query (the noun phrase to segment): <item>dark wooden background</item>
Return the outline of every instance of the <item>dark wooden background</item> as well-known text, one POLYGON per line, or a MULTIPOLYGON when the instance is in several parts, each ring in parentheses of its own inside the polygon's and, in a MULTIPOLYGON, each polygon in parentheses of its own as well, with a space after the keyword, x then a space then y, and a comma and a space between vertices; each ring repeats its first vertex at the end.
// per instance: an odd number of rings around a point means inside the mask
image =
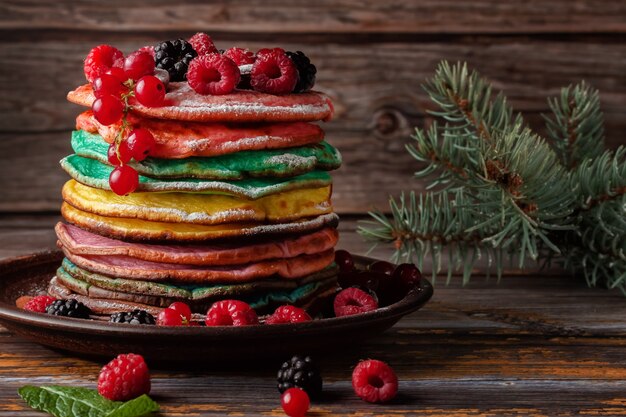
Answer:
POLYGON ((423 184, 411 179, 416 164, 403 148, 413 128, 427 122, 428 99, 419 86, 441 59, 467 61, 505 91, 514 107, 524 113, 532 125, 542 128, 540 113, 546 111, 546 97, 557 94, 560 87, 584 79, 600 90, 607 123, 607 138, 612 148, 624 142, 626 98, 626 1, 565 0, 510 2, 498 0, 463 1, 351 0, 294 1, 284 0, 212 2, 208 1, 140 1, 0 0, 0 213, 57 213, 61 201, 60 188, 66 177, 56 162, 70 151, 68 136, 79 108, 64 101, 66 92, 84 81, 81 62, 92 46, 108 42, 127 52, 146 44, 205 31, 211 34, 219 47, 241 46, 253 49, 279 45, 289 49, 300 49, 308 53, 319 68, 317 88, 333 97, 337 112, 335 120, 325 125, 328 140, 340 149, 346 161, 335 177, 335 205, 341 214, 362 214, 374 206, 385 208, 388 194, 397 194, 403 189, 421 189, 423 184))

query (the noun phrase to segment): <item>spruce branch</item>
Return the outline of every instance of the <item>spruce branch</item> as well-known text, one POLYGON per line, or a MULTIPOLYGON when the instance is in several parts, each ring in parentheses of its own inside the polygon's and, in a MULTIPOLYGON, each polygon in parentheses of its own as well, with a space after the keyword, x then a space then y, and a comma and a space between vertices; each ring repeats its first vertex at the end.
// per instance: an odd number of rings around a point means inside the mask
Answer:
POLYGON ((599 107, 599 93, 583 83, 563 89, 560 98, 548 100, 554 114, 552 118, 545 116, 550 136, 549 142, 531 131, 519 114, 515 114, 502 93, 493 94, 491 85, 475 72, 469 72, 466 64, 442 62, 424 88, 438 108, 431 113, 443 119, 443 124, 433 123, 428 130, 416 129, 407 150, 422 167, 414 174, 418 178, 431 180, 426 193, 418 196, 413 192, 390 200, 390 217, 379 211, 370 213, 373 220, 361 222, 358 232, 368 240, 395 245, 395 260, 415 260, 421 268, 427 255, 433 259, 433 278, 441 271, 443 255, 448 254, 448 279, 453 270, 461 270, 466 283, 479 258, 487 255, 489 270, 493 266, 501 276, 505 258, 517 258, 522 269, 528 259, 545 263, 560 259, 567 266, 584 274, 591 286, 602 280, 626 292, 626 196, 626 151, 623 147, 614 152, 603 152, 603 117, 599 107))

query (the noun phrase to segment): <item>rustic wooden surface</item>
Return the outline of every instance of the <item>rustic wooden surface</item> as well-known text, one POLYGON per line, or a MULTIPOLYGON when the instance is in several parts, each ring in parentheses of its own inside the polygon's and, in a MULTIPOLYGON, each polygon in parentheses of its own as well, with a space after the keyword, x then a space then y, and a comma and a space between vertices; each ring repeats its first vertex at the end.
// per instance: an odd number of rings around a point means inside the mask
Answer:
POLYGON ((171 37, 188 36, 201 29, 211 33, 219 47, 235 45, 256 48, 274 45, 304 50, 319 67, 317 88, 329 94, 335 101, 337 119, 324 125, 328 139, 344 154, 344 166, 336 172, 335 201, 339 213, 363 213, 374 206, 386 209, 388 194, 398 194, 402 189, 423 189, 423 184, 410 179, 417 166, 404 149, 414 126, 424 126, 432 121, 425 111, 431 106, 419 84, 432 74, 440 59, 463 60, 493 80, 495 87, 504 90, 514 107, 525 114, 530 124, 542 130, 541 113, 547 111, 546 98, 557 94, 560 87, 584 79, 600 90, 607 123, 607 141, 613 148, 624 142, 626 94, 626 4, 622 1, 567 0, 508 2, 494 0, 466 1, 421 0, 417 1, 332 0, 301 2, 275 0, 260 2, 128 1, 0 1, 0 165, 2 192, 0 212, 57 212, 60 201, 59 189, 66 177, 57 167, 57 161, 69 152, 69 132, 80 109, 64 101, 65 93, 84 80, 81 61, 92 46, 109 42, 128 52, 140 46, 171 37))
MULTIPOLYGON (((528 416, 626 415, 626 301, 621 294, 600 289, 589 289, 581 282, 568 277, 544 276, 506 276, 500 284, 477 277, 465 288, 455 280, 449 287, 437 283, 434 298, 425 308, 405 318, 391 330, 366 342, 358 351, 348 352, 339 349, 321 360, 326 389, 323 400, 314 404, 310 416, 528 416), (393 365, 400 379, 400 394, 394 402, 383 406, 366 404, 354 396, 350 384, 351 367, 361 358, 379 358, 393 365)), ((186 369, 153 369, 153 396, 162 406, 164 416, 282 415, 274 385, 274 366, 255 369, 196 369, 192 366, 186 369)), ((15 393, 23 384, 59 384, 95 387, 97 375, 102 362, 70 357, 18 338, 0 329, 0 415, 18 417, 42 415, 27 408, 15 393)), ((55 241, 52 226, 57 220, 56 216, 6 216, 0 219, 0 259, 51 247, 55 241)), ((348 218, 341 225, 342 247, 363 255, 367 247, 354 232, 355 220, 348 218)), ((387 251, 375 251, 374 256, 386 257, 387 251)))

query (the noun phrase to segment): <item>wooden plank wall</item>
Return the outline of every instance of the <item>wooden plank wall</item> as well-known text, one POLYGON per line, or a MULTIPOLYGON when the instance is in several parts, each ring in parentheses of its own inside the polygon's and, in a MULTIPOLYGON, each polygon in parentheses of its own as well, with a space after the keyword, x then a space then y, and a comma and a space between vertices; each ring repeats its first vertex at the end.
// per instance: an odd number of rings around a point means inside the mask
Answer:
POLYGON ((413 128, 429 121, 425 112, 430 105, 419 83, 431 74, 440 59, 467 61, 505 91, 514 107, 523 112, 533 126, 540 128, 547 97, 558 93, 560 87, 584 79, 601 90, 610 147, 624 142, 626 98, 626 3, 622 0, 567 0, 510 2, 498 0, 320 0, 303 2, 284 0, 210 2, 197 0, 138 1, 0 0, 0 213, 53 213, 59 210, 61 184, 67 179, 56 162, 70 151, 68 136, 79 108, 64 101, 65 93, 84 80, 81 61, 92 46, 101 43, 112 43, 127 53, 140 46, 175 37, 187 37, 199 30, 211 33, 219 47, 241 46, 255 49, 272 45, 304 50, 319 67, 318 88, 334 98, 338 117, 326 125, 328 139, 342 151, 346 163, 335 175, 335 204, 340 213, 362 214, 373 206, 386 207, 387 194, 397 194, 403 189, 421 189, 424 185, 410 178, 416 166, 403 149, 413 128))

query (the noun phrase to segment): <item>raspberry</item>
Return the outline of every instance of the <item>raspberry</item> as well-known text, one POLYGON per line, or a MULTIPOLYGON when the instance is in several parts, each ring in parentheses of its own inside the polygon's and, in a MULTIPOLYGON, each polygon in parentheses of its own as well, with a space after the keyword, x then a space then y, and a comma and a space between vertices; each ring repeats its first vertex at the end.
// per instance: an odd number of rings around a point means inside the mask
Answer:
POLYGON ((124 61, 124 56, 122 52, 113 46, 107 45, 99 45, 91 50, 85 59, 84 64, 84 72, 87 80, 91 83, 97 78, 109 70, 114 67, 123 67, 124 61))
POLYGON ((145 394, 149 394, 151 386, 149 370, 142 356, 130 353, 131 354, 122 354, 118 356, 101 369, 98 379, 98 392, 104 397, 113 401, 127 401, 145 394))
POLYGON ((298 73, 295 63, 281 50, 275 49, 270 51, 261 53, 261 50, 257 55, 257 59, 253 65, 251 72, 251 85, 254 90, 266 93, 275 94, 287 94, 292 92, 298 80, 298 73))
POLYGON ((192 46, 199 56, 205 55, 213 53, 219 53, 213 42, 210 36, 205 33, 199 32, 192 36, 188 41, 192 46))
POLYGON ((319 397, 322 392, 323 381, 317 366, 310 356, 304 356, 295 355, 290 360, 283 363, 277 374, 277 387, 280 393, 283 393, 290 388, 296 387, 304 390, 313 398, 319 397))
POLYGON ((289 417, 304 417, 306 414, 310 406, 310 401, 308 396, 306 392, 298 388, 290 388, 282 395, 281 400, 281 404, 284 411, 289 417))
POLYGON ((68 300, 58 300, 54 301, 46 307, 46 313, 51 315, 67 317, 73 318, 77 318, 88 319, 91 313, 90 309, 83 304, 73 299, 68 300))
POLYGON ((343 290, 334 298, 334 307, 335 315, 339 317, 358 314, 372 311, 378 308, 378 304, 375 298, 366 292, 358 288, 352 287, 343 290))
POLYGON ((39 295, 31 299, 24 305, 23 309, 26 310, 41 313, 45 313, 48 306, 53 303, 56 299, 50 296, 46 295, 39 295))
POLYGON ((207 313, 205 324, 208 326, 240 326, 258 324, 258 318, 256 313, 247 303, 236 300, 223 300, 213 304, 207 313))
POLYGON ((253 64, 255 61, 255 56, 253 52, 247 49, 235 47, 229 49, 224 52, 224 56, 225 56, 231 59, 239 66, 250 64, 253 64))
POLYGON ((277 308, 271 316, 266 319, 265 324, 274 324, 297 323, 311 321, 312 319, 308 313, 304 310, 300 308, 293 306, 289 305, 285 305, 277 308))
POLYGON ((296 66, 298 73, 298 81, 294 89, 294 92, 299 93, 309 91, 314 86, 315 82, 317 69, 310 61, 310 60, 301 50, 296 52, 286 52, 287 56, 293 61, 296 66))
POLYGON ((371 360, 361 361, 355 368, 352 375, 352 385, 355 392, 359 397, 365 401, 372 403, 381 403, 389 401, 395 397, 398 391, 398 379, 391 367, 382 361, 369 359, 371 360))
POLYGON ((137 52, 145 52, 149 53, 154 59, 155 53, 154 46, 150 45, 146 46, 145 46, 139 49, 137 52))
POLYGON ((344 250, 336 250, 335 253, 335 262, 339 267, 341 273, 348 273, 354 271, 354 261, 352 255, 348 251, 344 250))
POLYGON ((209 54, 197 58, 190 62, 187 77, 189 84, 198 94, 205 95, 222 95, 227 94, 233 91, 239 82, 241 76, 238 66, 228 57, 218 54, 209 54))

